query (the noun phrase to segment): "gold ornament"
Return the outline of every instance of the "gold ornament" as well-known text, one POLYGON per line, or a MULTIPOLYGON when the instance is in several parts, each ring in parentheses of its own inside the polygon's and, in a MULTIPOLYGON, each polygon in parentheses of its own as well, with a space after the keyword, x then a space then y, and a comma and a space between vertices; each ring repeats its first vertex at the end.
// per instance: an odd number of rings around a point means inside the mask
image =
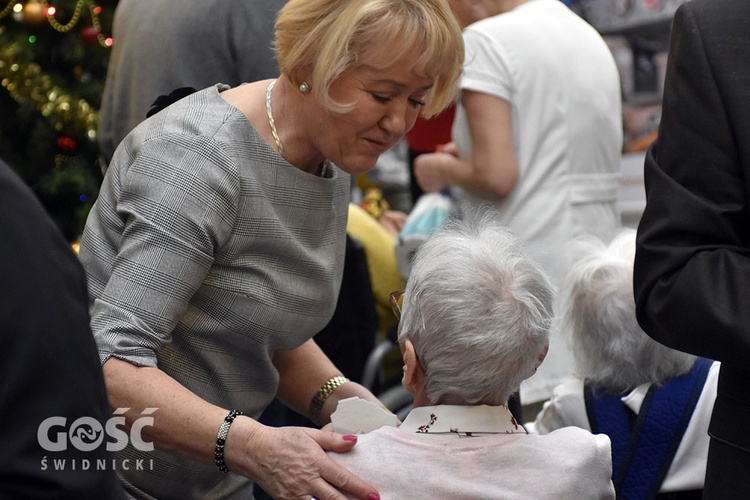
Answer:
POLYGON ((47 19, 47 8, 38 0, 29 0, 22 9, 22 19, 25 24, 32 25, 38 25, 44 23, 47 19))
POLYGON ((365 193, 362 201, 360 205, 367 213, 377 220, 379 220, 386 211, 390 210, 390 205, 384 198, 381 190, 377 188, 369 188, 365 193))

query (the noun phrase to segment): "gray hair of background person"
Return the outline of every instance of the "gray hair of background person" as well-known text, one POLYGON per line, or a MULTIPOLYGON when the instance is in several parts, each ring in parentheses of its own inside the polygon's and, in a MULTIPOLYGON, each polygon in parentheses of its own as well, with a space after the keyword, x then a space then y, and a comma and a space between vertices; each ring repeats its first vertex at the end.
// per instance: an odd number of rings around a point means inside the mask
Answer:
POLYGON ((474 222, 449 220, 418 249, 406 288, 399 334, 399 341, 410 340, 426 372, 425 383, 427 397, 435 404, 505 404, 523 380, 534 373, 540 356, 545 350, 552 321, 555 292, 553 286, 540 266, 525 256, 519 243, 509 231, 491 218, 486 217, 474 222))
POLYGON ((696 358, 692 355, 669 348, 651 339, 639 326, 636 319, 633 289, 633 271, 636 230, 628 228, 618 233, 609 245, 593 237, 581 237, 570 247, 574 262, 561 291, 561 328, 569 336, 580 374, 596 388, 611 391, 625 391, 646 383, 658 384, 689 371, 696 358))
POLYGON ((429 117, 443 110, 455 99, 464 56, 463 39, 457 35, 461 32, 446 0, 364 0, 356 2, 348 1, 309 0, 302 2, 290 2, 283 7, 277 20, 274 47, 280 69, 299 85, 303 79, 303 73, 310 72, 312 91, 321 103, 330 110, 344 113, 349 109, 348 103, 339 103, 332 100, 327 92, 337 77, 349 69, 363 63, 379 68, 387 68, 393 61, 393 48, 386 41, 397 41, 403 51, 416 50, 420 52, 416 67, 417 72, 433 78, 435 83, 426 94, 422 115, 429 117))

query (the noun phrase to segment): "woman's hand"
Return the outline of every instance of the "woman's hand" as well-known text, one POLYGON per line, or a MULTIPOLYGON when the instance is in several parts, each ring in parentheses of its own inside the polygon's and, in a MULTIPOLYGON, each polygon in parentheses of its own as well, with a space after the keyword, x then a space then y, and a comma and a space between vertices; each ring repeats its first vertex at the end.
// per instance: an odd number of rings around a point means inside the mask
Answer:
MULTIPOLYGON (((356 438, 350 440, 339 434, 314 429, 290 427, 275 428, 267 427, 247 416, 238 416, 231 424, 226 439, 224 458, 230 471, 252 478, 276 498, 310 500, 312 495, 322 500, 345 500, 345 496, 336 487, 357 498, 372 500, 379 498, 375 488, 352 474, 326 455, 325 451, 348 452, 356 443, 356 438)), ((130 409, 125 415, 128 427, 140 416, 144 408, 160 408, 153 425, 144 426, 142 437, 163 451, 176 454, 214 467, 214 451, 219 427, 227 414, 228 409, 209 404, 157 368, 136 366, 128 362, 112 357, 103 366, 111 407, 130 409)), ((340 397, 358 396, 377 400, 371 393, 358 384, 350 382, 339 387, 324 405, 325 422, 340 397)), ((306 372, 315 371, 309 363, 302 367, 306 372)), ((310 400, 310 389, 303 397, 308 405, 310 400)), ((305 350, 314 350, 318 347, 310 342, 305 350)), ((317 378, 325 380, 325 374, 317 378)))
POLYGON ((396 238, 406 222, 407 214, 401 211, 389 210, 385 210, 378 222, 392 237, 396 238))
POLYGON ((452 156, 459 157, 458 149, 454 141, 439 145, 437 145, 435 151, 440 152, 451 154, 452 156))
POLYGON ((262 426, 245 417, 238 417, 230 428, 225 451, 226 460, 230 470, 256 480, 261 487, 275 499, 309 499, 314 496, 322 500, 337 500, 346 498, 338 489, 362 499, 375 500, 379 498, 375 488, 351 473, 326 455, 325 450, 340 452, 350 451, 356 443, 356 437, 308 428, 292 427, 282 427, 278 428, 262 426))
POLYGON ((438 192, 448 187, 449 183, 445 173, 456 160, 455 156, 448 152, 436 152, 418 155, 414 161, 414 174, 419 185, 424 192, 438 192))

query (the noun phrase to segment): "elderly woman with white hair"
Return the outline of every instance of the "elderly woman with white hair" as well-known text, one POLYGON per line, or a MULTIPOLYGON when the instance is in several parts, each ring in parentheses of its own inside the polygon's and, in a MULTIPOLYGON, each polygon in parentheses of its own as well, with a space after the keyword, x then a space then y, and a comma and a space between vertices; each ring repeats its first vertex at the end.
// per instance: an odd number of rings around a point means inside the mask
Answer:
POLYGON ((529 435, 505 406, 522 381, 532 375, 546 355, 549 329, 553 314, 554 290, 547 276, 536 263, 525 257, 513 234, 488 217, 475 222, 448 221, 418 249, 405 292, 394 294, 394 311, 400 316, 399 335, 404 364, 403 385, 413 396, 414 408, 399 427, 383 427, 359 437, 357 446, 349 454, 329 453, 335 459, 377 487, 384 498, 613 498, 609 438, 574 428, 563 429, 544 436, 529 435))
POLYGON ((576 257, 560 296, 561 312, 560 327, 570 340, 579 373, 557 387, 551 400, 546 402, 531 428, 542 435, 570 425, 609 435, 612 441, 613 459, 613 482, 620 498, 659 498, 659 494, 670 494, 669 498, 701 498, 709 444, 708 425, 716 394, 719 364, 672 349, 654 341, 642 331, 636 320, 632 281, 635 246, 635 229, 623 229, 608 246, 596 238, 582 238, 570 249, 576 257))

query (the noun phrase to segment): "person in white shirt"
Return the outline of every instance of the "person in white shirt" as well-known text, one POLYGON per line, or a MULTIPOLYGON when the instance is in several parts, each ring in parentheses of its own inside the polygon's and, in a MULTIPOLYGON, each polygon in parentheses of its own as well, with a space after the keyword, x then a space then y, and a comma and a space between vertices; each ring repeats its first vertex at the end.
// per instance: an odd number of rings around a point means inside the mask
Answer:
MULTIPOLYGON (((568 265, 558 250, 577 235, 591 233, 610 239, 621 225, 618 201, 622 139, 621 92, 619 74, 611 52, 600 34, 559 0, 449 0, 458 22, 464 26, 465 60, 460 93, 452 134, 452 142, 435 153, 418 156, 414 165, 416 178, 425 192, 441 191, 449 187, 463 218, 482 216, 487 210, 512 230, 558 287, 568 265)), ((553 332, 548 358, 537 374, 522 384, 520 398, 523 406, 547 400, 561 378, 572 372, 572 356, 553 332)))
POLYGON ((576 242, 572 251, 577 257, 561 293, 560 330, 570 339, 578 373, 560 383, 529 429, 542 434, 571 426, 610 434, 613 449, 615 486, 625 498, 653 498, 646 493, 642 496, 626 494, 630 477, 634 488, 650 488, 652 494, 680 492, 675 498, 702 498, 709 443, 708 426, 716 394, 720 364, 669 348, 651 339, 639 326, 636 319, 632 282, 636 230, 624 228, 608 245, 595 238, 584 238, 576 242), (618 461, 618 438, 623 450, 629 447, 633 458, 629 460, 624 452, 618 461), (619 425, 611 412, 623 419, 619 425), (653 478, 648 486, 647 475, 653 478))
POLYGON ((402 384, 413 396, 414 408, 399 427, 383 427, 358 437, 358 444, 351 453, 329 455, 376 486, 382 498, 408 498, 412 499, 559 498, 593 499, 614 498, 609 438, 576 428, 562 429, 545 436, 527 434, 505 405, 522 381, 532 375, 546 355, 555 292, 547 276, 536 263, 524 255, 515 237, 490 216, 476 221, 448 221, 428 238, 416 253, 405 292, 394 293, 394 310, 400 318, 399 338, 404 364, 402 384))

